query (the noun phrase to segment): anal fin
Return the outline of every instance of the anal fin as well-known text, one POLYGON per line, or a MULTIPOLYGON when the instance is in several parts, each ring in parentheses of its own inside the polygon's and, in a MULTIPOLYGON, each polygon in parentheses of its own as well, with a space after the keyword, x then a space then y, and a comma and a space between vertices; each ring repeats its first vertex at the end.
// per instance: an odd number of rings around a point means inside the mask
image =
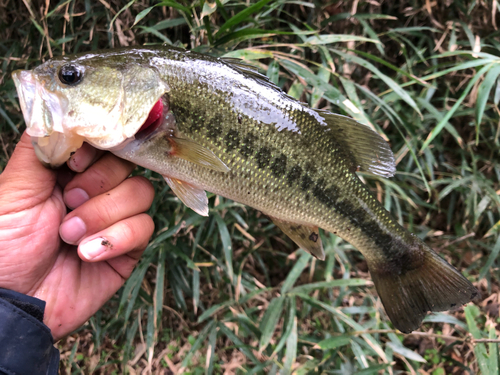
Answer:
POLYGON ((306 251, 307 251, 320 260, 325 260, 325 255, 321 239, 319 235, 319 231, 317 226, 311 226, 294 223, 272 217, 271 216, 272 221, 291 239, 301 248, 306 251))
POLYGON ((181 201, 188 207, 202 216, 208 216, 209 209, 208 206, 208 199, 205 191, 192 185, 177 179, 171 178, 167 176, 163 176, 165 180, 172 190, 181 201))

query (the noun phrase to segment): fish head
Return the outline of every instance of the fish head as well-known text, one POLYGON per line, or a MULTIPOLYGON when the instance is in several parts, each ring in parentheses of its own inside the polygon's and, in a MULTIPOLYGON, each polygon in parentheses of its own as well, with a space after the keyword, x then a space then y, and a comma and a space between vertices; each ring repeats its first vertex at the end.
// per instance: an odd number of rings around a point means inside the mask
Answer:
POLYGON ((97 54, 87 54, 79 57, 66 57, 50 60, 32 70, 20 70, 13 72, 13 76, 27 128, 27 133, 31 136, 38 158, 46 165, 57 167, 67 161, 72 153, 80 147, 84 141, 100 149, 108 150, 118 147, 131 140, 144 124, 151 110, 164 94, 169 91, 168 85, 163 81, 155 68, 145 63, 116 57, 97 54))

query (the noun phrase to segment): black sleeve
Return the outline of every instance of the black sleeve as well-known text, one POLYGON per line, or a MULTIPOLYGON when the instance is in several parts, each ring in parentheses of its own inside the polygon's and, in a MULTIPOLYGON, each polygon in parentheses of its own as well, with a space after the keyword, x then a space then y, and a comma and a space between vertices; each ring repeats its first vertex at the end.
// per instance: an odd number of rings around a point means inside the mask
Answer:
POLYGON ((17 375, 50 375, 58 373, 59 361, 59 352, 53 345, 53 338, 49 329, 43 322, 43 317, 45 306, 45 302, 39 299, 8 290, 0 288, 0 374, 17 375))

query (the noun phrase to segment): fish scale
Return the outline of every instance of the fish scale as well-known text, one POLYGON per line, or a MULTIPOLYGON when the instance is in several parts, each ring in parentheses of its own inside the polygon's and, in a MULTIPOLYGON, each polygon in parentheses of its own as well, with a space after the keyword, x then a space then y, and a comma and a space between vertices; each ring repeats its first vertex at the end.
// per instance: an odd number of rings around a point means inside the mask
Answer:
POLYGON ((422 241, 398 224, 374 197, 356 175, 357 169, 388 178, 395 173, 394 157, 387 143, 371 129, 343 116, 310 108, 287 95, 253 68, 235 59, 221 59, 170 47, 162 46, 110 50, 53 59, 31 71, 14 72, 14 77, 28 129, 40 160, 52 166, 60 165, 85 141, 99 148, 111 150, 115 155, 162 174, 178 198, 199 213, 205 215, 209 214, 206 190, 253 207, 268 215, 296 244, 322 259, 324 255, 318 227, 329 231, 352 243, 363 253, 378 293, 393 324, 404 333, 417 329, 427 311, 442 311, 468 302, 478 294, 471 283, 422 241), (163 111, 159 127, 148 127, 145 122, 160 99, 163 111), (58 75, 62 66, 69 75, 73 70, 84 77, 75 84, 65 84, 58 75), (111 116, 92 116, 93 112, 105 114, 113 113, 116 123, 109 124, 111 116), (103 81, 113 89, 103 90, 103 81))

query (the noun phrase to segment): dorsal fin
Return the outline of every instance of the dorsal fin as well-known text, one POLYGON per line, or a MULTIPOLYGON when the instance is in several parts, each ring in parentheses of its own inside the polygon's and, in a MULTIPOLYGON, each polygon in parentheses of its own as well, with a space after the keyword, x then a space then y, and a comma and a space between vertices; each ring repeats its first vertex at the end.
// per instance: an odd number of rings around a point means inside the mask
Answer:
POLYGON ((395 159, 392 151, 388 143, 378 134, 369 127, 359 123, 351 118, 321 110, 317 110, 318 114, 324 119, 328 126, 334 133, 335 138, 337 142, 341 143, 353 162, 353 169, 367 172, 376 175, 384 177, 390 177, 394 175, 396 171, 395 159))
POLYGON ((242 59, 225 57, 224 58, 220 58, 220 60, 231 68, 247 77, 268 88, 276 91, 288 97, 288 95, 284 92, 279 87, 269 80, 267 76, 259 72, 258 68, 246 63, 242 59))

